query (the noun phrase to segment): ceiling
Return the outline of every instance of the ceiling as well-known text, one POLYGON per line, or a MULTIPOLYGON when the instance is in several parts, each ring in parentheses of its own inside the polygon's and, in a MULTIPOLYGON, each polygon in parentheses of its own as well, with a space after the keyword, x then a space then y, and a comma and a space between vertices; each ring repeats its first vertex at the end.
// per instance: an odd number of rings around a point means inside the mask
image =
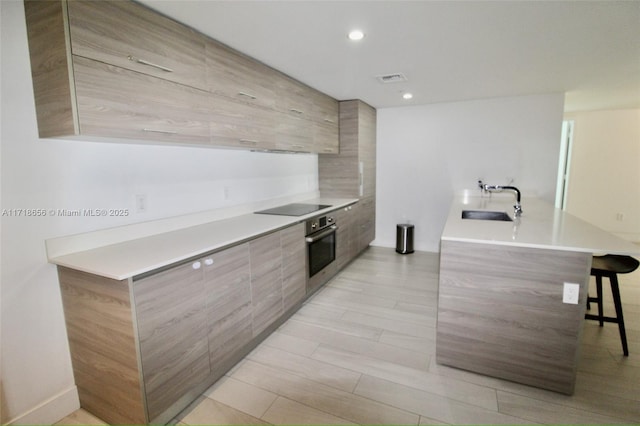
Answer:
POLYGON ((640 1, 330 1, 286 1, 138 0, 144 4, 239 50, 339 100, 359 98, 377 108, 511 96, 566 92, 565 111, 629 108, 640 108, 640 1), (402 72, 407 78, 406 82, 381 84, 375 76, 402 72), (359 43, 347 39, 348 30, 360 28, 366 35, 359 43), (407 101, 400 95, 410 91, 415 97, 407 101))

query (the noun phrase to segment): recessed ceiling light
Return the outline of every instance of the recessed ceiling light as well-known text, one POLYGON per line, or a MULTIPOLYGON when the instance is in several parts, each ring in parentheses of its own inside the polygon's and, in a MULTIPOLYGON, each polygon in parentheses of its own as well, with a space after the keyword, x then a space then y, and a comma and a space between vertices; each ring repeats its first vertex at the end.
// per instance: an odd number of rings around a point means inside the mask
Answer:
POLYGON ((348 38, 351 40, 356 41, 361 40, 364 38, 364 34, 362 31, 358 30, 353 30, 348 34, 348 38))
POLYGON ((413 98, 413 95, 410 93, 404 93, 403 95, 403 99, 408 100, 413 98))

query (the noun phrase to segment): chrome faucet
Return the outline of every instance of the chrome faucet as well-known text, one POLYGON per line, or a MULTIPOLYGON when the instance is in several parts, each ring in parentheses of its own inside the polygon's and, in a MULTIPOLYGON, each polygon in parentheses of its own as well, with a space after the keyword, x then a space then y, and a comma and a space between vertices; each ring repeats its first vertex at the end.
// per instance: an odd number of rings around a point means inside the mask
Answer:
POLYGON ((515 217, 519 217, 523 211, 521 205, 521 194, 519 189, 514 186, 503 186, 483 184, 482 180, 478 180, 478 185, 480 189, 484 192, 501 192, 504 190, 509 190, 515 192, 516 198, 516 203, 514 206, 514 213, 515 217))

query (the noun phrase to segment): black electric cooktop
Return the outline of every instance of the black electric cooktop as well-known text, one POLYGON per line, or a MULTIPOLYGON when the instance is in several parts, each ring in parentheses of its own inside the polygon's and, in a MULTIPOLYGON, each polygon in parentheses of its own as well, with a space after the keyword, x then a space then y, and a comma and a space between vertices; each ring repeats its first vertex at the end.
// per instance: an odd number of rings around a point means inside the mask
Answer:
POLYGON ((295 203, 285 205, 265 210, 254 212, 257 214, 286 215, 284 216, 302 216, 326 208, 331 207, 331 205, 313 204, 295 203))

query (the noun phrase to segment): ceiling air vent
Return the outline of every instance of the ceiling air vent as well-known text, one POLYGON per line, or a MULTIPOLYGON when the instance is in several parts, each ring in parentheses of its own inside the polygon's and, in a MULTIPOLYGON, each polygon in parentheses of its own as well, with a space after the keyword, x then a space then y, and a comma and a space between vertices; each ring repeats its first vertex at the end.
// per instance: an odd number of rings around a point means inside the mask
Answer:
POLYGON ((402 82, 408 81, 405 75, 401 73, 394 73, 392 74, 380 75, 376 77, 378 81, 384 84, 402 82))

